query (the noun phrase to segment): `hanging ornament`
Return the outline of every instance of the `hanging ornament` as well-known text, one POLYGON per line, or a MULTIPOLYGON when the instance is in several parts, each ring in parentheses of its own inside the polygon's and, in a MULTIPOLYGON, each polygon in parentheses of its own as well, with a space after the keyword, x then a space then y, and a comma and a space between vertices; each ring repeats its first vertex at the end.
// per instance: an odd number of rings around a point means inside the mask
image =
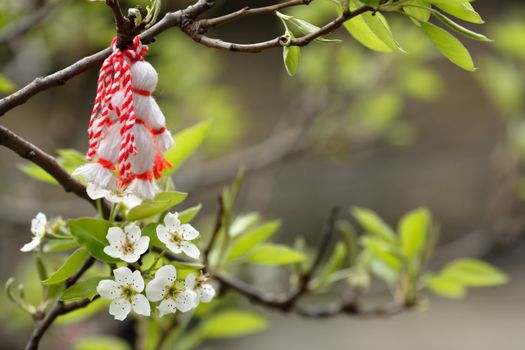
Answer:
POLYGON ((152 95, 158 81, 158 75, 153 66, 143 59, 149 48, 142 44, 138 35, 127 49, 121 50, 116 47, 116 38, 112 43, 113 52, 104 62, 100 71, 97 90, 88 130, 89 146, 86 157, 89 162, 75 170, 74 176, 83 176, 88 183, 88 195, 100 198, 100 193, 121 193, 134 195, 142 199, 153 199, 159 190, 154 180, 161 178, 163 170, 171 165, 164 157, 164 152, 173 145, 173 138, 165 126, 165 118, 152 95))

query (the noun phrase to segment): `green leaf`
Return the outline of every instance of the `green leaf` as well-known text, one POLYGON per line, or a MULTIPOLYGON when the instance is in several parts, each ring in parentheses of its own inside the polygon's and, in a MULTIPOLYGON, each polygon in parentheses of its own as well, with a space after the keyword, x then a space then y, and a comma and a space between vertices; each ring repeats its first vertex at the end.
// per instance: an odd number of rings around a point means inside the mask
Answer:
POLYGON ((440 52, 452 62, 464 69, 468 71, 476 71, 470 54, 468 51, 459 40, 445 30, 430 23, 425 22, 421 22, 422 27, 429 38, 440 52))
POLYGON ((397 252, 391 244, 383 240, 379 239, 375 237, 368 237, 366 236, 361 238, 361 241, 365 249, 371 252, 375 258, 376 258, 396 272, 400 270, 402 264, 400 260, 397 255, 397 252))
POLYGON ((509 278, 501 271, 495 267, 485 262, 479 260, 466 258, 451 262, 441 271, 440 275, 449 279, 453 279, 466 286, 473 287, 480 287, 497 286, 505 284, 509 281, 509 278))
MULTIPOLYGON (((304 20, 291 16, 286 15, 279 12, 276 12, 277 16, 288 23, 292 24, 296 28, 304 35, 315 33, 320 30, 320 27, 312 24, 304 20)), ((323 42, 328 43, 338 43, 342 40, 334 39, 327 39, 323 37, 315 38, 315 41, 323 42)))
POLYGON ((14 89, 15 88, 12 82, 8 80, 5 76, 0 74, 0 94, 6 94, 12 92, 14 89))
POLYGON ((72 249, 78 247, 78 243, 75 240, 71 239, 49 239, 45 244, 43 248, 43 252, 45 253, 58 252, 72 249))
POLYGON ((414 0, 410 2, 410 3, 403 7, 403 11, 412 18, 418 20, 414 21, 419 25, 417 21, 426 22, 430 19, 431 13, 431 7, 428 1, 422 0, 414 0))
POLYGON ((248 260, 250 263, 264 265, 270 265, 274 266, 281 265, 293 264, 304 261, 307 257, 302 253, 292 249, 286 246, 277 244, 262 244, 252 249, 248 254, 248 260))
POLYGON ((420 208, 405 214, 401 219, 399 223, 398 229, 400 237, 403 254, 406 258, 411 259, 421 254, 424 249, 427 239, 428 230, 431 228, 431 215, 427 208, 420 208))
POLYGON ((86 250, 82 249, 78 249, 70 256, 67 259, 61 267, 56 271, 47 279, 41 282, 45 285, 50 285, 59 283, 64 281, 76 273, 83 264, 88 256, 86 250))
MULTIPOLYGON (((363 16, 357 16, 343 23, 348 32, 359 42, 366 47, 372 50, 380 52, 391 52, 393 49, 380 39, 369 26, 365 20, 363 16)), ((354 1, 350 1, 350 9, 355 10, 357 6, 354 1)), ((338 13, 341 14, 342 12, 342 6, 337 2, 338 8, 338 13)))
POLYGON ((76 340, 73 345, 72 350, 131 350, 131 347, 122 339, 116 337, 108 336, 91 336, 76 340))
POLYGON ((352 214, 359 223, 367 232, 372 234, 386 241, 391 242, 396 242, 396 236, 391 227, 387 224, 374 212, 368 209, 358 207, 354 207, 351 211, 352 214))
POLYGON ((483 19, 480 16, 474 9, 468 0, 428 0, 434 5, 446 12, 458 18, 468 22, 480 24, 484 23, 483 19))
POLYGON ((58 184, 58 183, 54 177, 53 177, 43 169, 40 167, 32 163, 25 163, 17 165, 18 169, 28 176, 35 179, 46 183, 53 184, 58 184))
POLYGON ((186 129, 174 135, 174 146, 165 152, 165 158, 172 164, 173 168, 168 168, 163 172, 166 176, 176 171, 189 156, 194 153, 204 140, 208 132, 210 126, 210 122, 203 122, 186 129))
POLYGON ((263 330, 267 327, 267 321, 260 314, 241 310, 225 310, 213 315, 204 321, 201 327, 202 334, 207 338, 231 338, 243 336, 259 332, 263 330))
POLYGON ((87 298, 91 300, 94 297, 98 294, 96 289, 100 281, 108 278, 104 277, 93 277, 80 281, 65 290, 59 300, 66 301, 72 301, 81 300, 87 298))
POLYGON ((235 240, 232 245, 230 253, 228 257, 229 260, 233 260, 241 256, 254 247, 259 244, 269 239, 273 235, 274 235, 281 225, 280 221, 271 221, 260 226, 250 231, 245 233, 235 240))
POLYGON ((182 202, 187 197, 187 193, 173 191, 171 192, 162 192, 158 194, 155 200, 146 200, 141 204, 131 209, 128 213, 126 217, 128 221, 136 221, 156 215, 164 212, 168 210, 172 207, 182 202))
POLYGON ((443 23, 455 31, 469 38, 480 41, 490 42, 494 41, 484 35, 473 31, 468 29, 453 21, 449 18, 442 14, 438 11, 431 12, 443 23))
POLYGON ((142 229, 142 235, 144 236, 148 236, 150 239, 150 246, 154 246, 159 247, 163 249, 165 248, 165 246, 159 239, 156 233, 156 227, 160 224, 156 223, 151 223, 147 225, 142 229))
POLYGON ((344 264, 347 252, 345 243, 339 241, 335 246, 331 255, 329 259, 324 266, 318 280, 317 286, 322 287, 328 285, 331 280, 332 275, 339 270, 342 266, 344 264))
POLYGON ((78 219, 73 219, 68 221, 68 223, 71 233, 75 238, 79 244, 87 250, 91 256, 101 261, 109 263, 115 263, 120 261, 120 260, 112 258, 107 255, 103 252, 104 247, 108 245, 107 239, 106 238, 107 232, 110 226, 107 221, 93 218, 80 218, 78 219))
POLYGON ((466 288, 462 284, 455 280, 442 276, 431 276, 427 277, 426 282, 427 287, 435 294, 446 298, 457 299, 464 297, 466 294, 466 288))
POLYGON ((200 204, 197 205, 189 208, 180 212, 178 217, 181 223, 184 224, 191 222, 198 214, 203 206, 200 204))
POLYGON ((235 237, 241 234, 246 230, 253 226, 259 221, 260 217, 258 213, 253 212, 248 214, 237 217, 233 222, 230 227, 229 233, 231 237, 235 237))
POLYGON ((295 75, 299 67, 300 63, 300 48, 297 46, 284 46, 283 49, 283 58, 285 65, 287 73, 291 76, 295 75))
POLYGON ((367 12, 361 15, 368 26, 374 34, 392 50, 403 52, 405 52, 394 38, 386 19, 382 14, 378 12, 374 14, 367 12))

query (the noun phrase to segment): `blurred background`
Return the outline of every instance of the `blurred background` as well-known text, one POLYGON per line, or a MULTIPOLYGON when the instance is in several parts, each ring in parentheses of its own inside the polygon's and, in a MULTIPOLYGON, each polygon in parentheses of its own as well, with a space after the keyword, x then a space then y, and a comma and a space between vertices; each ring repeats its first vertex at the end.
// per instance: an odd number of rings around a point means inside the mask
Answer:
MULTIPOLYGON (((239 167, 246 166, 247 174, 236 210, 240 213, 257 212, 266 219, 282 218, 279 240, 290 242, 303 235, 308 245, 315 246, 322 225, 334 204, 346 208, 356 205, 371 208, 394 225, 403 213, 420 206, 429 206, 442 231, 433 266, 463 255, 486 259, 508 273, 513 281, 504 287, 472 291, 464 301, 453 301, 431 298, 427 310, 379 320, 364 320, 341 317, 325 320, 308 320, 271 312, 267 314, 273 323, 267 330, 253 336, 204 344, 202 349, 312 349, 327 348, 380 349, 523 349, 525 320, 525 182, 523 176, 525 153, 525 4, 520 1, 477 0, 475 6, 487 23, 478 29, 496 41, 488 44, 462 40, 473 54, 478 71, 468 74, 440 57, 420 31, 403 18, 391 17, 394 35, 409 54, 373 52, 354 42, 342 28, 334 37, 344 39, 340 45, 315 43, 303 49, 298 76, 290 78, 283 67, 280 49, 254 54, 220 52, 198 45, 175 29, 162 33, 150 47, 149 59, 160 74, 156 96, 171 130, 175 132, 205 120, 213 120, 210 132, 198 155, 191 158, 175 176, 176 189, 190 193, 188 205, 202 203, 204 208, 195 225, 204 233, 209 232, 221 188, 232 181, 239 167)), ((107 46, 113 35, 112 16, 104 4, 77 0, 4 0, 0 1, 0 92, 23 86, 38 76, 46 75, 107 46), (25 34, 10 40, 8 29, 34 13, 42 13, 42 20, 25 34)), ((7 149, 0 149, 0 282, 16 274, 23 282, 34 276, 31 259, 18 254, 18 248, 30 238, 30 221, 38 211, 65 218, 94 214, 92 207, 56 186, 36 181, 22 173, 24 162, 7 149)), ((1 118, 1 123, 50 153, 70 147, 85 152, 87 145, 86 128, 96 87, 96 69, 68 81, 65 86, 47 90, 1 118)), ((276 16, 251 17, 211 31, 210 36, 236 42, 257 42, 283 33, 276 16)), ((47 349, 69 348, 73 338, 100 332, 111 334, 120 331, 106 313, 99 318, 105 322, 77 323, 73 319, 56 328, 45 344, 47 349)), ((0 349, 20 349, 31 328, 31 319, 16 310, 2 297, 0 319, 0 349)), ((320 25, 333 15, 333 6, 320 0, 307 7, 286 12, 320 25)), ((210 17, 243 7, 271 4, 267 1, 218 1, 210 17)), ((267 286, 276 271, 264 270, 248 276, 251 283, 267 286)), ((189 1, 163 1, 163 11, 185 7, 189 1)))

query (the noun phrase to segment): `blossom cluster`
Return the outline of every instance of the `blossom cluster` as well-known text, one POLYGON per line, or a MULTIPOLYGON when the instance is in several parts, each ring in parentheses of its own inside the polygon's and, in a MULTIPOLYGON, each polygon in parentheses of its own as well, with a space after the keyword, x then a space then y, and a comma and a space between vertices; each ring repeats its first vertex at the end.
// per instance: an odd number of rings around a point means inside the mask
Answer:
MULTIPOLYGON (((215 295, 215 291, 207 276, 201 272, 197 275, 189 274, 183 279, 178 278, 176 267, 169 264, 158 268, 153 276, 149 275, 150 270, 156 266, 157 259, 151 268, 147 269, 144 275, 138 270, 133 271, 128 267, 120 267, 113 270, 114 279, 107 279, 100 281, 97 287, 97 291, 101 297, 111 301, 109 313, 119 320, 124 320, 131 311, 144 316, 150 316, 151 312, 150 302, 158 304, 157 308, 161 317, 170 313, 189 311, 197 307, 200 302, 210 302, 215 295), (150 279, 146 286, 145 279, 150 279)), ((130 223, 123 228, 115 226, 108 228, 106 237, 109 244, 103 248, 104 253, 125 263, 135 266, 141 256, 147 252, 150 244, 150 237, 142 235, 140 227, 135 223, 130 223)), ((165 216, 163 224, 159 224, 156 229, 157 238, 165 245, 166 249, 175 254, 183 253, 192 259, 198 259, 200 255, 199 247, 193 242, 199 237, 199 233, 191 224, 181 224, 177 213, 169 213, 165 216)), ((33 238, 31 242, 24 245, 20 250, 27 252, 38 249, 46 236, 49 226, 46 216, 41 212, 32 221, 31 230, 33 234, 33 238)))
MULTIPOLYGON (((156 271, 154 277, 145 285, 144 277, 139 270, 132 271, 127 267, 121 267, 113 270, 114 280, 102 280, 96 288, 101 297, 112 301, 108 312, 118 320, 124 320, 131 311, 144 316, 151 316, 150 302, 158 303, 157 308, 161 316, 178 311, 185 312, 192 310, 201 302, 210 302, 216 293, 205 274, 200 273, 199 275, 189 274, 184 280, 178 279, 176 267, 168 264, 161 267, 156 271)), ((110 227, 106 236, 109 243, 104 249, 105 254, 131 264, 137 262, 141 256, 147 251, 150 241, 149 237, 141 235, 141 229, 134 223, 130 223, 123 230, 119 227, 110 227)), ((171 253, 179 254, 183 253, 192 258, 197 259, 200 255, 199 249, 192 241, 198 238, 199 232, 189 224, 181 224, 177 213, 168 213, 164 219, 164 223, 157 226, 156 232, 159 239, 171 253)))

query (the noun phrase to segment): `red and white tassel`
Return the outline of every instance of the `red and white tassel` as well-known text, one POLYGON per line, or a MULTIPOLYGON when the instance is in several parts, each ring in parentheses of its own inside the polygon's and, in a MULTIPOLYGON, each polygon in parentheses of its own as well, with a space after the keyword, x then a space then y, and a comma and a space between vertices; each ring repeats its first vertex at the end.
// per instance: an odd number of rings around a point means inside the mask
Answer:
POLYGON ((173 138, 165 126, 165 118, 152 95, 157 83, 158 77, 153 67, 142 59, 148 48, 140 43, 140 39, 136 36, 131 47, 125 50, 118 50, 113 39, 113 54, 105 60, 100 71, 97 92, 89 126, 89 148, 86 156, 91 162, 77 169, 73 174, 83 176, 89 183, 95 186, 97 195, 103 190, 136 195, 143 199, 154 198, 159 189, 154 181, 160 177, 164 168, 171 165, 164 158, 164 152, 173 145, 173 138))

